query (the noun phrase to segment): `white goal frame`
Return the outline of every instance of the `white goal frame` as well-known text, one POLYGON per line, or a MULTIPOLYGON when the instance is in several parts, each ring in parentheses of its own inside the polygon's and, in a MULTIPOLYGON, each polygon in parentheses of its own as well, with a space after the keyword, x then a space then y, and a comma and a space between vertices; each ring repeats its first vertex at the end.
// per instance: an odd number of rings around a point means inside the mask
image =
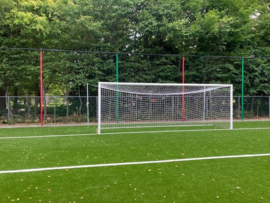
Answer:
MULTIPOLYGON (((165 83, 134 83, 114 82, 99 82, 98 85, 98 126, 97 133, 101 135, 102 123, 102 89, 104 85, 114 85, 117 89, 114 91, 117 92, 117 96, 120 91, 120 89, 118 92, 118 88, 122 85, 137 86, 160 86, 167 87, 171 86, 171 87, 175 86, 182 87, 183 90, 185 86, 186 87, 200 87, 205 89, 207 86, 207 88, 228 88, 230 92, 228 96, 225 97, 230 100, 229 101, 229 105, 228 110, 229 108, 229 115, 227 119, 226 117, 227 122, 230 122, 228 129, 233 129, 233 85, 229 84, 185 84, 165 83)), ((166 126, 161 126, 155 125, 157 126, 141 126, 142 127, 169 127, 174 125, 166 126)), ((205 118, 205 97, 204 98, 203 104, 204 103, 203 115, 205 118)), ((111 127, 114 128, 128 128, 130 127, 118 126, 116 127, 111 127)), ((184 95, 187 93, 183 92, 179 92, 178 96, 179 95, 184 95)), ((208 122, 204 121, 201 121, 202 124, 208 122)), ((147 95, 151 96, 151 94, 144 93, 147 95)), ((139 128, 140 126, 136 126, 135 128, 139 128)), ((185 104, 185 97, 183 101, 185 104)), ((110 127, 109 127, 105 129, 110 129, 110 127)), ((211 89, 208 91, 210 92, 212 90, 211 89)), ((203 92, 203 89, 200 91, 203 92)), ((205 95, 205 91, 204 90, 204 95, 205 95)), ((130 92, 125 92, 128 93, 130 92)), ((140 123, 139 121, 138 124, 140 123)))

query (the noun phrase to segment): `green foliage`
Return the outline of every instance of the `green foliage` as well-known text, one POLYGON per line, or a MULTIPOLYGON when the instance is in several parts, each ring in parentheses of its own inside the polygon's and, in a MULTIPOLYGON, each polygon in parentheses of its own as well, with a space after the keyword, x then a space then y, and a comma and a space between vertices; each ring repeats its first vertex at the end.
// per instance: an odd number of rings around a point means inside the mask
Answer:
MULTIPOLYGON (((172 54, 246 56, 270 56, 269 36, 270 32, 269 22, 270 18, 269 3, 264 1, 248 0, 169 0, 43 0, 18 0, 14 1, 0 0, 1 11, 0 16, 0 43, 2 47, 50 48, 56 49, 138 53, 161 54, 172 54)), ((95 54, 75 52, 44 52, 44 92, 48 94, 78 95, 85 94, 86 83, 90 83, 90 94, 97 95, 97 81, 115 81, 115 55, 109 54, 95 54)), ((164 56, 128 55, 119 55, 119 80, 123 82, 181 82, 181 57, 164 56)), ((0 92, 10 92, 15 88, 19 88, 19 94, 38 94, 39 72, 39 53, 35 52, 12 50, 1 50, 0 55, 0 92)), ((203 57, 186 57, 186 82, 193 83, 234 83, 235 94, 241 94, 241 59, 234 59, 203 57)), ((251 95, 270 95, 269 82, 269 60, 259 60, 249 59, 245 65, 245 94, 251 95)))

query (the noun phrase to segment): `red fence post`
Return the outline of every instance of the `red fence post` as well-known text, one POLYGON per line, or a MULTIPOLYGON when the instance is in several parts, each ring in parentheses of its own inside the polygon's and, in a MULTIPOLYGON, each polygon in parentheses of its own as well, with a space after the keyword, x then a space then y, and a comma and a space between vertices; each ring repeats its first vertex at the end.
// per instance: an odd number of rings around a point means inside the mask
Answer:
POLYGON ((42 127, 43 123, 43 63, 42 65, 43 59, 43 53, 41 49, 40 52, 40 123, 42 127))
POLYGON ((184 123, 185 119, 185 94, 184 96, 185 90, 184 84, 185 82, 185 59, 186 58, 182 57, 182 85, 183 83, 182 91, 183 95, 182 93, 182 120, 184 123))

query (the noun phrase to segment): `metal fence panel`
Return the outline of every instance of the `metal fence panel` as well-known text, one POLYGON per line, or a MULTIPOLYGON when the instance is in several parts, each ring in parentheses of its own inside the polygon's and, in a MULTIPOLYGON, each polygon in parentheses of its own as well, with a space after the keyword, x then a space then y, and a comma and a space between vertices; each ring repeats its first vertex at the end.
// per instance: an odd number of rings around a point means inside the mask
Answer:
POLYGON ((6 98, 7 97, 0 97, 0 124, 7 124, 8 122, 8 102, 6 98))
MULTIPOLYGON (((87 123, 87 104, 86 106, 87 99, 86 95, 85 97, 72 96, 66 97, 62 96, 45 96, 43 100, 43 124, 56 123, 87 123)), ((40 97, 22 96, 17 97, 13 96, 9 96, 7 97, 0 97, 0 102, 2 102, 0 106, 0 124, 17 124, 21 123, 30 124, 36 124, 40 123, 40 97)), ((89 118, 90 122, 96 122, 96 104, 96 97, 92 95, 89 99, 89 118)))
MULTIPOLYGON (((44 96, 43 116, 44 124, 78 123, 87 123, 87 96, 70 96, 66 97, 62 96, 44 96)), ((40 97, 28 96, 20 96, 18 97, 12 96, 0 97, 0 124, 40 124, 40 97)), ((244 119, 269 118, 270 116, 270 96, 244 96, 244 119)), ((97 123, 97 96, 89 96, 89 106, 88 104, 89 112, 89 123, 97 123)), ((233 107, 234 112, 233 113, 234 119, 241 119, 241 96, 234 96, 233 107)))
POLYGON ((38 123, 39 121, 39 117, 38 113, 39 109, 39 99, 38 97, 24 96, 17 97, 11 96, 9 96, 7 100, 8 119, 8 123, 10 124, 17 123, 38 123))
POLYGON ((248 96, 244 97, 244 118, 269 118, 269 97, 265 97, 248 96))
POLYGON ((241 117, 241 97, 239 96, 234 96, 233 99, 233 117, 237 119, 240 119, 241 117))

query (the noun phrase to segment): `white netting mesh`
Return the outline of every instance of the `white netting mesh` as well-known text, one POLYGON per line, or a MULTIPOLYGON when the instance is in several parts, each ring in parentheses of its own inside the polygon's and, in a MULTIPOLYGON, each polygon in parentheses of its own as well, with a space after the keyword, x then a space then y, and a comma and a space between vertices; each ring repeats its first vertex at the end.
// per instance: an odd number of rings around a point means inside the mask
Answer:
POLYGON ((99 129, 120 128, 126 128, 131 127, 135 128, 161 126, 159 127, 168 126, 214 125, 226 128, 230 128, 231 110, 231 93, 230 95, 231 85, 215 85, 165 84, 151 84, 129 83, 99 83, 99 129))

